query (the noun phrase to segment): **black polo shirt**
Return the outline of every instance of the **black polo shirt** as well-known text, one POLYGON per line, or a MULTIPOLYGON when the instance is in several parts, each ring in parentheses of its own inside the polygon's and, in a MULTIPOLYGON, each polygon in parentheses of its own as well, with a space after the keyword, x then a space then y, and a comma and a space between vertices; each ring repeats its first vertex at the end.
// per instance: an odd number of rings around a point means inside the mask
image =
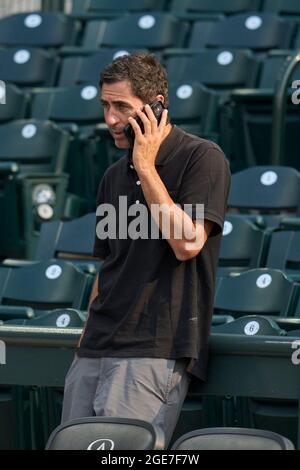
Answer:
MULTIPOLYGON (((186 133, 174 125, 172 130, 161 146, 156 161, 156 168, 173 201, 180 204, 204 204, 204 218, 214 222, 214 227, 202 250, 196 257, 184 262, 178 261, 168 242, 161 236, 155 239, 148 238, 126 239, 121 238, 101 240, 95 236, 94 256, 104 259, 99 275, 99 294, 92 303, 86 327, 78 352, 78 356, 93 357, 131 357, 190 358, 188 371, 204 380, 207 362, 208 343, 214 296, 216 270, 230 180, 229 165, 220 148, 214 143, 186 133)), ((117 233, 120 224, 129 223, 133 218, 128 217, 124 206, 119 209, 119 196, 127 196, 127 207, 139 203, 147 206, 138 177, 128 156, 124 156, 107 170, 99 186, 97 205, 108 203, 115 207, 117 219, 117 233)), ((151 221, 150 211, 147 207, 147 218, 151 221)), ((98 224, 104 218, 97 217, 98 224)))

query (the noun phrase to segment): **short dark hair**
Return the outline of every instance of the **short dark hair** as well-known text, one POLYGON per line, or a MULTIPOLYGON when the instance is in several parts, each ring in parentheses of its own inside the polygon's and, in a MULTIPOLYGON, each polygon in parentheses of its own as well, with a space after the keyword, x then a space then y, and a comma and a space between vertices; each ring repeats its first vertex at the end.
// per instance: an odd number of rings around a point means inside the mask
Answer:
POLYGON ((124 55, 115 59, 101 71, 99 86, 102 88, 103 83, 114 83, 126 80, 130 82, 133 94, 145 103, 150 103, 156 96, 160 94, 164 96, 164 103, 165 107, 169 107, 167 74, 165 69, 154 54, 139 52, 141 53, 136 53, 124 55))

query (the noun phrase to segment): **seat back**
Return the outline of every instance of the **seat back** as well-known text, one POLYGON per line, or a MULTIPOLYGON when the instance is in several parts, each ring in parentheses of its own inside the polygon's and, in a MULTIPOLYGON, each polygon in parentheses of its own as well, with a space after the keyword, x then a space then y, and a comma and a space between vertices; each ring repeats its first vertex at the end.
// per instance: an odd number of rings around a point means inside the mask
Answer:
POLYGON ((259 64, 249 51, 226 49, 219 49, 217 50, 203 50, 193 54, 190 54, 166 58, 166 66, 170 82, 175 79, 177 81, 193 81, 201 83, 208 87, 219 90, 226 90, 245 86, 250 87, 254 87, 256 82, 259 64))
POLYGON ((86 308, 93 280, 93 276, 83 272, 78 268, 69 262, 58 260, 48 260, 17 268, 18 269, 10 268, 6 283, 2 291, 0 301, 1 305, 13 305, 26 306, 41 310, 47 310, 57 308, 72 308, 84 309, 86 308))
POLYGON ((9 48, 0 51, 0 77, 6 82, 11 82, 21 87, 54 86, 58 65, 58 60, 54 55, 43 49, 30 47, 22 48, 9 48))
POLYGON ((140 420, 112 417, 94 417, 90 418, 83 418, 67 422, 61 425, 53 431, 49 438, 46 446, 46 450, 142 450, 160 450, 164 448, 164 438, 159 430, 149 423, 140 420))
POLYGON ((256 429, 240 428, 216 428, 200 429, 184 435, 177 440, 172 447, 172 450, 295 450, 293 443, 290 440, 279 434, 273 432, 256 429))
POLYGON ((0 20, 0 45, 5 46, 14 46, 18 45, 23 46, 46 47, 56 48, 65 45, 70 45, 74 44, 79 30, 79 24, 73 19, 60 13, 46 12, 38 12, 28 13, 19 13, 5 17, 0 20))
POLYGON ((240 272, 248 269, 260 267, 263 259, 264 251, 264 247, 266 239, 266 234, 253 223, 252 221, 241 215, 226 214, 223 231, 219 261, 218 276, 223 276, 232 273, 240 272))
POLYGON ((262 268, 260 269, 253 269, 232 277, 228 276, 220 279, 217 285, 214 308, 214 313, 224 313, 232 315, 236 317, 253 314, 284 316, 288 316, 293 304, 295 292, 295 286, 292 280, 286 277, 282 271, 262 268))
POLYGON ((0 102, 0 123, 1 125, 7 122, 19 119, 24 118, 27 110, 28 106, 30 100, 29 95, 23 92, 13 84, 6 84, 5 89, 5 105, 1 106, 1 99, 0 102))
MULTIPOLYGON (((206 47, 230 47, 247 48, 256 51, 264 51, 277 48, 286 49, 290 48, 295 28, 294 24, 284 20, 271 13, 264 13, 257 12, 253 13, 248 13, 233 15, 221 21, 214 23, 213 27, 206 43, 206 47)), ((190 47, 197 47, 194 43, 194 38, 192 35, 191 40, 190 47)))
POLYGON ((289 212, 298 213, 300 202, 300 173, 296 170, 290 167, 278 166, 256 166, 244 170, 234 174, 232 178, 232 183, 228 203, 229 209, 234 208, 242 212, 246 212, 251 210, 256 210, 262 213, 272 212, 271 213, 289 212))
POLYGON ((62 174, 66 163, 70 141, 70 135, 51 122, 32 119, 30 120, 17 120, 4 125, 0 126, 0 139, 1 143, 0 150, 0 163, 14 162, 18 165, 19 173, 26 174, 49 173, 62 174))
POLYGON ((152 12, 145 14, 134 13, 130 15, 126 15, 110 21, 106 23, 95 21, 88 22, 85 31, 85 36, 83 40, 83 47, 95 49, 98 47, 109 47, 114 48, 121 47, 125 49, 129 47, 136 48, 144 48, 153 50, 157 50, 169 47, 180 47, 184 44, 185 37, 188 31, 188 24, 180 21, 168 13, 152 12))

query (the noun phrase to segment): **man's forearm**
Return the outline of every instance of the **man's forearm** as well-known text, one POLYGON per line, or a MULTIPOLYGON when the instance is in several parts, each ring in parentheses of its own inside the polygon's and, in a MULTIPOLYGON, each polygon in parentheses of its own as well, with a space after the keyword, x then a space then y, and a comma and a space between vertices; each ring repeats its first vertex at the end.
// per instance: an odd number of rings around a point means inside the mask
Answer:
POLYGON ((175 254, 179 259, 187 244, 196 240, 196 229, 192 219, 189 215, 174 203, 155 168, 150 168, 138 171, 138 173, 144 195, 152 216, 164 236, 172 248, 175 254))
MULTIPOLYGON (((93 301, 97 296, 99 292, 98 284, 99 280, 99 274, 97 274, 91 292, 90 296, 89 301, 87 312, 87 320, 89 315, 90 309, 90 307, 93 301)), ((85 325, 83 329, 78 343, 78 347, 79 347, 85 330, 85 325)))

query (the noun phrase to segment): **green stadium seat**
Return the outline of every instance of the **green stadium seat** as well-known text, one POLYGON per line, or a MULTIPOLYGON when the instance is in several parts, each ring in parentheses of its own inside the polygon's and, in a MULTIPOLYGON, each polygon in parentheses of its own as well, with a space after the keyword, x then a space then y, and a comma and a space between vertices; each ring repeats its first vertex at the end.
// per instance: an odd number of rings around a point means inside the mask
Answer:
POLYGON ((18 269, 10 268, 0 268, 8 271, 5 283, 0 286, 0 303, 3 307, 2 311, 5 311, 5 306, 16 306, 31 307, 35 313, 35 317, 40 315, 46 311, 51 309, 66 308, 86 309, 94 277, 84 272, 71 263, 55 259, 36 263, 31 265, 19 267, 18 269))
MULTIPOLYGON (((252 87, 248 89, 237 89, 233 91, 222 108, 221 131, 221 144, 236 170, 255 165, 266 165, 271 164, 273 156, 271 141, 273 120, 273 105, 275 88, 283 74, 291 57, 292 51, 280 50, 275 50, 269 52, 262 61, 256 89, 252 87)), ((280 163, 300 169, 297 150, 299 119, 298 107, 291 101, 291 95, 294 91, 291 87, 287 95, 287 104, 285 120, 285 126, 286 136, 284 152, 284 160, 280 163)), ((299 78, 299 72, 297 67, 291 77, 290 85, 299 78)))
POLYGON ((251 49, 256 52, 265 52, 269 50, 278 48, 287 49, 292 46, 292 41, 295 29, 295 25, 293 23, 286 21, 271 13, 252 12, 229 16, 220 21, 208 22, 206 26, 205 21, 197 21, 194 23, 189 41, 188 47, 194 49, 203 47, 251 49))
POLYGON ((16 120, 24 118, 27 112, 30 101, 30 97, 28 93, 22 91, 14 85, 10 84, 6 84, 5 90, 6 97, 6 101, 5 105, 0 105, 0 123, 1 125, 10 121, 16 120))
POLYGON ((238 273, 251 269, 261 267, 263 262, 267 237, 265 232, 256 226, 254 222, 240 215, 226 214, 223 231, 217 276, 221 277, 238 273))
POLYGON ((82 48, 94 49, 106 47, 115 48, 144 48, 155 51, 158 51, 166 48, 183 46, 188 29, 188 24, 177 19, 168 13, 156 12, 148 12, 145 14, 135 13, 112 20, 108 22, 100 21, 89 21, 86 26, 82 43, 82 48))
POLYGON ((260 6, 261 0, 216 0, 213 2, 209 0, 173 0, 171 3, 171 11, 175 13, 180 12, 184 12, 193 14, 212 13, 233 14, 245 12, 250 11, 258 11, 260 6))
POLYGON ((173 82, 169 87, 169 94, 170 106, 169 111, 171 120, 174 124, 178 125, 187 132, 203 137, 209 138, 210 136, 216 140, 217 138, 217 116, 219 96, 213 91, 196 82, 183 81, 179 82, 173 82))
POLYGON ((31 319, 19 319, 8 320, 3 323, 5 325, 13 325, 13 324, 21 326, 21 325, 41 327, 45 326, 51 328, 49 327, 60 328, 81 328, 84 326, 86 319, 86 312, 70 308, 64 309, 55 309, 49 312, 43 314, 31 319))
POLYGON ((97 17, 108 18, 122 15, 122 14, 126 13, 154 11, 158 11, 163 9, 166 2, 165 0, 143 0, 143 3, 139 0, 124 0, 121 2, 118 0, 97 0, 76 0, 72 5, 71 15, 76 17, 83 18, 97 17))
POLYGON ((39 12, 19 13, 5 17, 0 20, 0 45, 9 47, 18 46, 26 47, 28 46, 54 48, 58 48, 67 45, 74 45, 79 31, 79 23, 67 16, 60 13, 46 12, 39 12))
POLYGON ((263 10, 265 11, 277 13, 284 17, 292 18, 292 19, 296 17, 296 20, 300 15, 300 3, 294 0, 264 0, 263 6, 263 10))
POLYGON ((220 324, 222 325, 212 326, 212 332, 215 333, 234 334, 252 336, 259 335, 282 336, 286 336, 287 332, 279 327, 277 323, 270 318, 260 315, 246 315, 246 316, 238 318, 231 322, 220 324))
POLYGON ((297 294, 297 288, 295 283, 279 270, 275 270, 264 268, 260 268, 247 271, 235 276, 228 276, 219 279, 216 290, 214 308, 214 315, 219 313, 232 315, 237 318, 247 315, 263 315, 285 317, 292 316, 294 303, 294 299, 297 294))
POLYGON ((100 268, 100 262, 92 257, 93 253, 93 248, 95 236, 95 213, 91 213, 70 221, 54 221, 42 224, 36 254, 36 260, 46 260, 52 258, 70 260, 84 270, 93 274, 100 268))
POLYGON ((282 215, 296 215, 299 213, 300 201, 299 195, 300 187, 300 173, 293 168, 281 166, 255 166, 233 174, 231 188, 228 201, 228 206, 229 212, 236 212, 250 215, 260 214, 265 224, 271 226, 277 226, 280 222, 282 215))
POLYGON ((180 55, 175 52, 168 54, 165 51, 164 59, 170 82, 175 81, 193 81, 201 83, 207 87, 222 91, 226 91, 242 87, 254 87, 256 82, 259 69, 259 63, 255 58, 250 51, 235 50, 229 49, 220 49, 216 50, 203 50, 192 53, 187 50, 182 50, 180 55))
POLYGON ((136 50, 131 48, 123 49, 110 49, 102 48, 97 52, 81 55, 78 49, 76 49, 76 56, 63 57, 58 81, 58 85, 62 87, 80 84, 93 84, 98 87, 100 75, 100 71, 116 57, 129 53, 136 52, 136 50))
POLYGON ((279 269, 287 273, 291 277, 297 280, 300 280, 300 231, 283 230, 279 230, 272 233, 266 261, 266 266, 270 268, 279 269))
POLYGON ((19 87, 27 87, 25 88, 44 86, 54 86, 58 67, 58 58, 46 50, 31 47, 23 48, 11 48, 0 50, 0 73, 1 79, 8 83, 13 83, 19 87))
POLYGON ((41 91, 34 95, 31 116, 40 119, 46 119, 54 122, 60 127, 72 133, 73 137, 65 168, 70 176, 69 191, 87 201, 89 210, 94 210, 98 184, 110 163, 111 155, 117 154, 112 140, 104 124, 103 110, 100 101, 98 85, 90 84, 67 87, 41 91), (104 128, 96 132, 101 122, 104 128), (100 137, 97 132, 101 132, 100 137))

